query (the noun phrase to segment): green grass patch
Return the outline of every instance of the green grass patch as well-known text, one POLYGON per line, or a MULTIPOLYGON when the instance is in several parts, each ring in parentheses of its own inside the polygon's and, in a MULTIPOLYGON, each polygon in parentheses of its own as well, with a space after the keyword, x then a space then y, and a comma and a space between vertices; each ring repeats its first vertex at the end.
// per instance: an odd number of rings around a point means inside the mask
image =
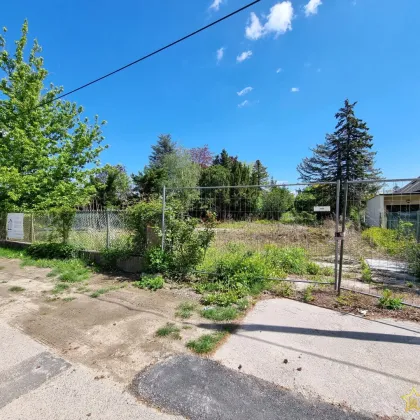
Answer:
POLYGON ((304 302, 309 303, 313 301, 314 300, 313 291, 314 290, 313 286, 309 286, 304 290, 303 297, 304 302))
POLYGON ((76 299, 75 297, 66 297, 62 299, 64 302, 70 302, 76 299))
POLYGON ((19 259, 24 257, 24 251, 5 247, 0 247, 0 257, 10 259, 19 259))
POLYGON ((162 276, 160 275, 143 275, 141 279, 139 281, 133 282, 133 286, 144 289, 148 289, 154 291, 163 288, 164 284, 164 280, 162 276))
POLYGON ((117 290, 121 288, 121 286, 111 286, 113 287, 106 288, 102 288, 95 291, 89 295, 92 298, 97 298, 102 295, 112 291, 117 290))
POLYGON ((181 330, 172 323, 168 323, 163 327, 159 328, 156 332, 156 336, 161 337, 166 337, 179 340, 181 339, 180 332, 181 330))
POLYGON ((278 297, 287 297, 285 298, 293 297, 295 293, 294 285, 290 282, 280 281, 274 281, 269 284, 268 290, 274 295, 278 297))
POLYGON ((216 333, 204 335, 195 340, 189 341, 185 346, 197 354, 204 354, 212 352, 223 338, 227 335, 227 332, 216 332, 216 333))
POLYGON ((241 313, 234 307, 215 307, 213 308, 208 308, 204 309, 200 312, 201 316, 207 319, 215 321, 227 321, 236 319, 241 313))
POLYGON ((407 253, 407 247, 414 243, 414 238, 410 232, 407 232, 404 227, 404 223, 400 224, 401 228, 393 230, 394 229, 386 229, 378 227, 372 227, 365 230, 362 234, 362 238, 372 246, 391 256, 402 256, 407 253))
POLYGON ((58 294, 63 292, 69 289, 71 287, 68 284, 64 283, 57 283, 53 290, 52 291, 53 294, 58 294))
POLYGON ((13 286, 8 289, 11 292, 21 292, 25 290, 25 288, 18 286, 13 286))
POLYGON ((182 302, 177 308, 176 313, 175 311, 175 316, 183 319, 187 319, 191 317, 197 305, 193 302, 182 302))

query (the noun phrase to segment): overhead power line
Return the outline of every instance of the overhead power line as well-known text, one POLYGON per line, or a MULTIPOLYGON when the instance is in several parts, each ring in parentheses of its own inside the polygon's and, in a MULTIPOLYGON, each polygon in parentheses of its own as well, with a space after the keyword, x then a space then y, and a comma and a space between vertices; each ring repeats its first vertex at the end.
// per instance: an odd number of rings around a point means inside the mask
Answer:
POLYGON ((243 11, 260 2, 262 0, 256 0, 240 8, 205 26, 191 33, 144 56, 111 72, 104 75, 81 86, 59 96, 51 100, 38 104, 37 107, 41 107, 45 105, 70 95, 87 87, 107 78, 132 66, 151 57, 184 41, 212 27, 223 21, 228 19, 233 16, 243 11))

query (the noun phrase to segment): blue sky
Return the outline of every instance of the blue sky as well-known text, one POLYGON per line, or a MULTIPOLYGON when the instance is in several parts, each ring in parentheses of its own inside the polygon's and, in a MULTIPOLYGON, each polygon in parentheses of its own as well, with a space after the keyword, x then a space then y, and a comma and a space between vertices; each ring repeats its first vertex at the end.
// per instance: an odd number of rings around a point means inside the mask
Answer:
MULTIPOLYGON (((136 172, 146 165, 151 146, 160 133, 169 133, 186 148, 208 144, 215 153, 224 148, 246 162, 260 158, 277 180, 294 182, 297 178, 296 166, 315 144, 323 142, 325 134, 334 130, 334 115, 346 97, 358 102, 357 115, 369 124, 377 152, 377 164, 388 178, 420 176, 420 129, 420 1, 416 0, 293 0, 289 2, 262 0, 259 4, 193 38, 106 80, 73 95, 71 99, 84 106, 88 117, 97 114, 108 122, 104 132, 109 148, 102 156, 102 163, 124 164, 130 172, 136 172)), ((43 56, 52 81, 69 90, 129 62, 246 4, 246 0, 209 0, 109 1, 16 0, 1 3, 0 25, 8 27, 8 42, 17 38, 24 18, 29 20, 30 39, 37 38, 43 48, 43 56)))

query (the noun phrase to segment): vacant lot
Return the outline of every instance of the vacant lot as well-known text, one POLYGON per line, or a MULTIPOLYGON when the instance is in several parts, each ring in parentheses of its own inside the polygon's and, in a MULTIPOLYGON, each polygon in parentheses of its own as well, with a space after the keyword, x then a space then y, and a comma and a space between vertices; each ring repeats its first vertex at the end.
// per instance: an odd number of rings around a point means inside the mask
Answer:
POLYGON ((98 274, 94 274, 87 282, 70 284, 68 288, 57 291, 57 281, 48 276, 50 269, 31 267, 20 267, 20 260, 1 258, 0 263, 0 315, 5 321, 45 344, 70 361, 79 362, 99 371, 98 377, 111 377, 126 384, 130 382, 137 372, 147 366, 173 354, 191 352, 186 347, 186 342, 208 333, 208 329, 195 326, 200 323, 213 326, 212 322, 200 317, 196 310, 191 311, 191 317, 185 320, 175 316, 178 306, 185 302, 198 303, 199 296, 189 289, 168 286, 155 292, 139 289, 131 285, 131 278, 98 274), (160 337, 156 334, 158 329, 164 327, 170 322, 180 331, 175 337, 167 336, 160 337), (99 291, 96 298, 89 296, 99 291))

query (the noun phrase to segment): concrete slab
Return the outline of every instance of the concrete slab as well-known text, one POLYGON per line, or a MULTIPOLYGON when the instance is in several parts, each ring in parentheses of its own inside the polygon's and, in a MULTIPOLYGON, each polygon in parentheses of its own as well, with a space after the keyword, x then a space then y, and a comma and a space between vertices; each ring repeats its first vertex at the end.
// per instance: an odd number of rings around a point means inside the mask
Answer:
POLYGON ((37 388, 49 379, 68 369, 71 365, 60 358, 55 357, 47 352, 43 352, 35 356, 25 360, 19 364, 3 372, 0 382, 0 408, 4 407, 8 403, 32 390, 37 388))
POLYGON ((366 415, 395 416, 409 419, 420 418, 420 412, 411 411, 405 414, 405 404, 401 397, 409 392, 414 386, 420 391, 420 337, 417 324, 401 322, 372 321, 349 315, 286 299, 275 299, 259 302, 253 311, 244 319, 241 328, 214 354, 214 359, 233 369, 237 369, 241 365, 241 371, 301 393, 308 397, 319 397, 328 402, 346 405, 366 415))
POLYGON ((136 380, 136 389, 141 397, 151 401, 156 405, 195 420, 237 419, 250 420, 272 420, 283 419, 287 420, 316 419, 365 419, 365 417, 319 401, 305 399, 298 395, 280 388, 265 381, 226 368, 211 360, 189 355, 183 355, 174 357, 151 367, 139 375, 136 380))

